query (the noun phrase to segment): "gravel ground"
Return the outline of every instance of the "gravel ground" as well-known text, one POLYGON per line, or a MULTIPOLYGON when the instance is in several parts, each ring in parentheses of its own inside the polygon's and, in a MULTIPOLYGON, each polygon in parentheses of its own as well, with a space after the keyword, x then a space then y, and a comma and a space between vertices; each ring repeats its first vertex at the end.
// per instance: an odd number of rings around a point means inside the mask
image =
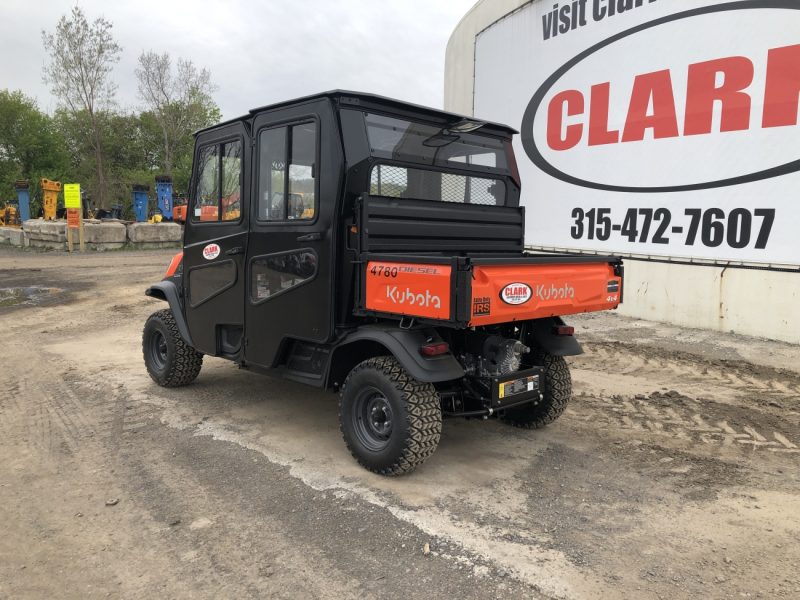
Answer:
POLYGON ((226 361, 207 358, 196 384, 182 389, 159 389, 147 376, 141 359, 140 334, 146 316, 163 305, 142 295, 146 285, 161 278, 171 251, 71 255, 0 249, 0 321, 4 350, 0 380, 0 598, 220 598, 707 598, 800 598, 800 347, 780 343, 637 321, 609 313, 572 318, 587 353, 570 360, 576 397, 563 417, 544 431, 521 431, 494 421, 446 421, 439 450, 421 469, 407 477, 387 480, 364 471, 349 457, 338 431, 335 396, 294 383, 241 371, 226 361))

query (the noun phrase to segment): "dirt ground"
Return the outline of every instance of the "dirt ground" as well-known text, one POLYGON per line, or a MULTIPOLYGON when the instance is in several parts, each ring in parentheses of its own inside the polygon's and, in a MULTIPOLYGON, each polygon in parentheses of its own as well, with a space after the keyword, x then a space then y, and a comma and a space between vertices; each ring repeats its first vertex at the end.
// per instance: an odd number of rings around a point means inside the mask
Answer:
POLYGON ((223 360, 207 358, 197 383, 179 390, 159 389, 147 376, 141 360, 140 331, 146 316, 162 305, 142 295, 146 285, 161 278, 172 251, 75 255, 0 250, 0 288, 36 288, 0 293, 0 598, 599 598, 799 598, 800 582, 800 347, 743 337, 676 328, 604 314, 571 319, 587 353, 570 360, 576 396, 565 416, 544 431, 521 431, 494 421, 446 421, 439 451, 412 476, 383 479, 360 469, 347 453, 338 430, 335 395, 243 371, 223 360))

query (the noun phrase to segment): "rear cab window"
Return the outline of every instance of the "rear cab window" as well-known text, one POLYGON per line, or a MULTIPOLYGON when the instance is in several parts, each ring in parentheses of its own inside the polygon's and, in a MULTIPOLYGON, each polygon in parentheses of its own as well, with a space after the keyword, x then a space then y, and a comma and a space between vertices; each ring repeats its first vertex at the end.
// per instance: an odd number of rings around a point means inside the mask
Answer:
POLYGON ((382 114, 344 109, 342 113, 350 113, 347 118, 354 119, 357 113, 364 126, 370 156, 374 161, 370 169, 369 194, 395 198, 410 198, 435 201, 502 206, 506 205, 507 189, 504 177, 511 174, 509 142, 498 137, 480 134, 481 122, 465 121, 444 127, 382 114))

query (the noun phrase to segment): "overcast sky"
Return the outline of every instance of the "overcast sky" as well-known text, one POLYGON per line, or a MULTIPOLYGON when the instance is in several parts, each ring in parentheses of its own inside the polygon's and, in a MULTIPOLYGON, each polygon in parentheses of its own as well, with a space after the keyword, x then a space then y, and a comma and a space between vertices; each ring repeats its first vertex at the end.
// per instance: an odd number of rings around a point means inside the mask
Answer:
MULTIPOLYGON (((476 0, 80 0, 79 4, 90 20, 102 15, 114 24, 113 34, 124 50, 114 72, 120 108, 132 109, 138 106, 134 68, 142 50, 153 50, 190 59, 197 65, 208 68, 218 89, 215 97, 226 119, 245 113, 251 108, 320 91, 341 88, 376 93, 436 107, 442 107, 445 45, 455 26, 476 0)), ((52 111, 57 105, 40 79, 46 56, 41 40, 41 30, 53 31, 59 16, 70 11, 75 0, 0 0, 0 22, 4 26, 0 39, 0 88, 19 89, 38 100, 41 109, 52 111)))

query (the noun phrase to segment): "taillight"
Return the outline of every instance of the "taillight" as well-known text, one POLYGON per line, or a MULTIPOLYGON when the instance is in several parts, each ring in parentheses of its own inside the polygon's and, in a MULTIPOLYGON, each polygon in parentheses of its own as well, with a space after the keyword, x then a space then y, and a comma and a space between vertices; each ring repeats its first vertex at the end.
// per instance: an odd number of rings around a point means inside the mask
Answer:
POLYGON ((565 325, 557 325, 559 326, 554 326, 552 331, 554 335, 563 336, 570 336, 574 335, 574 327, 565 325))
POLYGON ((449 353, 449 344, 446 342, 435 342, 426 344, 420 347, 420 353, 424 356, 432 357, 441 355, 449 353))

